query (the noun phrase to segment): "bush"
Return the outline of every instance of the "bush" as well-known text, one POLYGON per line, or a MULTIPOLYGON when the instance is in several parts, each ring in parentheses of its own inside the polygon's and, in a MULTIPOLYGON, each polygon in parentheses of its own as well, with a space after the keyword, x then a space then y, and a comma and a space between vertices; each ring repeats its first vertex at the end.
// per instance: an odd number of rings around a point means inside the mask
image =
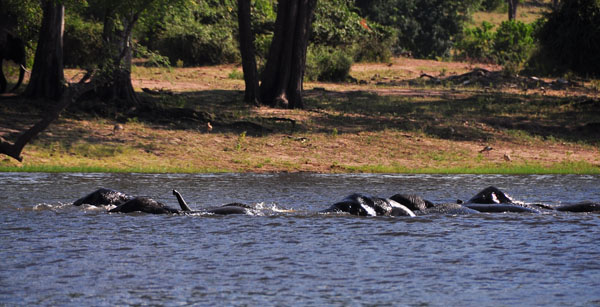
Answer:
POLYGON ((171 63, 168 57, 163 56, 156 52, 150 50, 146 47, 137 43, 133 43, 133 56, 136 58, 141 58, 145 59, 144 66, 149 67, 170 67, 171 63))
POLYGON ((492 56, 493 50, 494 38, 495 34, 492 30, 494 26, 490 23, 483 21, 481 27, 467 28, 464 31, 462 38, 457 42, 455 47, 458 52, 458 58, 462 59, 475 60, 481 62, 494 62, 493 55, 492 56))
POLYGON ((316 45, 325 46, 336 48, 348 48, 352 56, 355 61, 388 61, 392 53, 391 51, 395 42, 397 33, 391 27, 383 26, 375 22, 368 21, 358 14, 353 0, 332 0, 330 1, 318 1, 317 4, 314 21, 311 28, 311 43, 316 45))
POLYGON ((161 54, 168 57, 172 63, 182 60, 187 65, 205 65, 210 64, 233 63, 240 60, 239 50, 230 29, 217 26, 207 25, 209 26, 201 26, 196 29, 180 33, 166 33, 155 42, 149 43, 149 48, 156 50, 161 54))
POLYGON ((139 25, 136 29, 136 36, 142 45, 169 58, 171 63, 182 61, 186 66, 227 63, 239 61, 240 57, 235 35, 237 27, 237 19, 235 15, 234 1, 226 0, 208 0, 206 1, 188 1, 173 5, 172 10, 147 11, 140 19, 139 25))
POLYGON ((481 3, 481 8, 482 10, 490 12, 498 10, 503 7, 506 6, 506 2, 503 0, 483 0, 481 3))
POLYGON ((102 56, 101 52, 102 48, 102 33, 103 25, 98 22, 88 21, 84 20, 76 15, 68 15, 65 21, 65 28, 63 40, 63 53, 64 65, 67 67, 93 67, 97 65, 102 56))
POLYGON ((537 34, 540 42, 540 47, 530 65, 549 73, 557 74, 571 71, 583 75, 600 76, 600 0, 573 0, 571 1, 562 1, 558 9, 550 13, 547 17, 547 22, 543 24, 537 34))
POLYGON ((323 81, 340 82, 348 79, 350 70, 352 65, 352 57, 342 50, 329 47, 311 45, 308 50, 306 67, 305 78, 310 81, 323 81))
POLYGON ((484 21, 480 27, 465 29, 463 36, 456 44, 456 49, 458 52, 458 58, 494 63, 511 66, 519 66, 526 62, 529 58, 535 45, 533 34, 534 32, 534 24, 525 24, 519 21, 504 21, 499 27, 497 31, 493 33, 493 25, 484 21))
POLYGON ((386 1, 356 0, 356 4, 364 15, 378 23, 396 29, 397 37, 394 53, 411 52, 415 57, 432 58, 448 56, 453 45, 453 37, 462 32, 464 22, 468 20, 471 11, 480 4, 480 0, 453 1, 445 0, 390 0, 386 1))
POLYGON ((397 40, 397 36, 395 32, 392 28, 379 25, 375 23, 371 23, 369 27, 374 30, 367 36, 357 40, 353 45, 352 51, 354 62, 388 62, 393 55, 393 47, 397 40))
MULTIPOLYGON (((141 44, 169 58, 171 64, 180 60, 187 65, 221 64, 239 61, 237 11, 237 1, 229 0, 204 0, 196 1, 175 2, 170 10, 153 10, 145 12, 135 29, 135 36, 141 44)), ((354 6, 354 0, 332 0, 330 1, 318 1, 310 37, 312 44, 337 48, 343 48, 356 52, 355 59, 363 61, 387 60, 391 54, 390 50, 397 36, 392 28, 379 25, 373 22, 368 22, 358 15, 357 10, 354 6)), ((268 0, 253 0, 252 5, 252 26, 255 36, 254 44, 260 66, 268 56, 268 52, 273 35, 276 12, 276 1, 268 0)))
POLYGON ((534 28, 533 24, 528 24, 518 21, 504 21, 501 24, 494 37, 494 42, 493 53, 497 63, 504 65, 508 63, 522 64, 528 59, 534 46, 533 30, 534 28))

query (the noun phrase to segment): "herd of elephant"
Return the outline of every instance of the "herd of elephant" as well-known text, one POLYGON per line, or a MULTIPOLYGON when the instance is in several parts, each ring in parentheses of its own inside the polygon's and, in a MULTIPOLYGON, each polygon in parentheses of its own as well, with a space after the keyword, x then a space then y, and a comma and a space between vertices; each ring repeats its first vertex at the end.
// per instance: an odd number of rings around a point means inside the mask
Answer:
MULTIPOLYGON (((319 212, 322 213, 345 213, 360 216, 413 216, 431 214, 448 214, 455 215, 459 214, 513 212, 534 213, 540 213, 544 211, 587 212, 600 212, 600 203, 587 201, 576 203, 556 206, 545 204, 529 204, 512 200, 512 198, 498 188, 491 186, 482 190, 466 202, 459 200, 455 203, 447 203, 435 204, 416 195, 408 194, 396 194, 388 198, 382 198, 359 194, 353 194, 319 212)), ((251 206, 240 203, 235 203, 194 211, 189 207, 179 192, 173 189, 173 194, 179 203, 180 209, 173 208, 147 197, 133 197, 115 190, 101 188, 75 201, 72 205, 79 206, 85 204, 95 206, 107 206, 114 207, 108 211, 114 213, 121 213, 140 212, 156 214, 176 214, 203 213, 219 215, 240 214, 253 214, 255 209, 251 206)))

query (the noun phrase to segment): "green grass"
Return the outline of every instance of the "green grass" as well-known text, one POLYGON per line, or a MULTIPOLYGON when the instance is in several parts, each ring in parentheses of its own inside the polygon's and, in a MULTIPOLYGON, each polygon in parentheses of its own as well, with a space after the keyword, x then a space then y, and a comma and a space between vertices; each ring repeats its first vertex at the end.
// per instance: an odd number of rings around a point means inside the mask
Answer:
POLYGON ((378 165, 352 166, 336 165, 337 168, 348 172, 369 173, 397 173, 420 174, 505 174, 509 175, 526 174, 600 174, 600 166, 582 161, 574 161, 572 162, 566 162, 558 163, 548 166, 534 163, 514 164, 494 164, 470 167, 470 166, 442 168, 438 167, 430 168, 409 168, 401 166, 386 166, 378 165))
POLYGON ((228 74, 228 78, 230 79, 237 80, 244 80, 244 76, 243 72, 235 68, 228 74))
POLYGON ((152 166, 142 167, 120 168, 96 166, 70 166, 48 165, 36 165, 30 166, 26 165, 24 166, 0 166, 0 172, 29 172, 52 173, 132 173, 224 173, 233 172, 236 170, 196 167, 170 167, 152 166))
MULTIPOLYGON (((369 165, 355 166, 347 165, 334 161, 331 165, 331 171, 341 173, 396 173, 419 174, 545 174, 600 174, 600 165, 582 161, 568 161, 547 165, 532 162, 518 163, 491 163, 474 166, 462 165, 462 166, 413 168, 400 165, 369 165)), ((67 172, 86 173, 213 173, 236 172, 250 172, 258 170, 266 165, 273 165, 292 171, 300 169, 300 165, 287 161, 274 161, 270 159, 264 159, 256 163, 251 161, 240 160, 241 168, 237 169, 226 169, 198 166, 158 166, 124 167, 77 165, 73 166, 51 165, 25 165, 21 166, 9 165, 0 165, 0 172, 32 172, 55 173, 67 172)))

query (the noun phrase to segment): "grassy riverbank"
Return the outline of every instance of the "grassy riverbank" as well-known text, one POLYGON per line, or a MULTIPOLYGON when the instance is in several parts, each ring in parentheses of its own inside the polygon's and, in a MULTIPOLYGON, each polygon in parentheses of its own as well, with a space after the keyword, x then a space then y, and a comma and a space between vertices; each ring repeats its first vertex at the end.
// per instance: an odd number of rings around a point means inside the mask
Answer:
MULTIPOLYGON (((565 173, 600 174, 600 106, 596 79, 560 89, 521 85, 516 81, 482 85, 466 85, 443 82, 434 83, 418 77, 423 73, 442 78, 471 71, 476 66, 466 63, 451 63, 398 58, 387 64, 356 64, 351 75, 360 82, 339 84, 311 83, 305 85, 306 110, 287 110, 248 106, 243 103, 243 81, 236 78, 241 68, 229 65, 197 68, 165 69, 136 67, 133 82, 141 97, 152 110, 98 109, 93 102, 83 102, 69 110, 23 151, 23 163, 0 156, 0 171, 85 172, 296 172, 455 173, 565 173), (167 90, 161 96, 141 92, 141 88, 167 90), (208 131, 206 122, 211 122, 213 129, 208 131), (487 145, 493 150, 479 152, 487 145)), ((16 99, 2 99, 0 103, 0 136, 13 141, 17 133, 36 121, 45 110, 33 103, 16 99)), ((486 65, 491 71, 500 68, 486 65)))

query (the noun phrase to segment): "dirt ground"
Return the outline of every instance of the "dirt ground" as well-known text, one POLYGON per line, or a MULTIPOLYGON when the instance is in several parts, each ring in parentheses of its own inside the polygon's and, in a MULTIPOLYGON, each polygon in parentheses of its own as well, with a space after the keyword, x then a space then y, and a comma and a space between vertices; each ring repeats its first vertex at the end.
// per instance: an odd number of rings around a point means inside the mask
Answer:
MULTIPOLYGON (((33 143, 25 147, 23 164, 5 158, 0 163, 4 167, 42 166, 96 168, 113 170, 168 171, 240 171, 263 172, 286 171, 335 172, 426 172, 469 171, 522 169, 526 172, 565 168, 576 173, 581 165, 586 173, 600 170, 600 139, 596 139, 600 113, 598 90, 586 84, 559 89, 503 84, 492 87, 429 83, 423 74, 442 79, 467 73, 477 68, 498 72, 500 66, 395 58, 389 63, 354 64, 351 73, 354 80, 344 83, 306 83, 304 96, 308 107, 304 110, 288 110, 248 106, 242 103, 243 81, 229 76, 242 68, 234 65, 170 69, 137 67, 133 73, 133 85, 145 100, 162 103, 186 112, 199 112, 189 116, 174 115, 161 120, 161 114, 136 114, 136 111, 106 114, 91 113, 82 115, 75 111, 68 111, 33 143), (161 96, 144 94, 142 88, 169 93, 161 96), (480 114, 481 109, 491 114, 480 114), (493 149, 482 152, 486 146, 493 149)), ((0 136, 10 141, 39 118, 41 109, 24 105, 17 99, 5 99, 0 101, 0 136)), ((77 80, 78 70, 67 70, 67 79, 77 80)))

